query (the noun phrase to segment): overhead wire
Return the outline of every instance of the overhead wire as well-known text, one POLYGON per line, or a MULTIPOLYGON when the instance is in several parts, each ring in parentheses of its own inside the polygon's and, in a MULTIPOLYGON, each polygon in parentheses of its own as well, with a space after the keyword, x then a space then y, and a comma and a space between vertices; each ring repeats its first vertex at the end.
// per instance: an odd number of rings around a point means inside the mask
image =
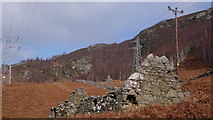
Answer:
MULTIPOLYGON (((118 34, 110 38, 112 40, 107 40, 107 42, 111 42, 115 40, 116 39, 120 39, 126 36, 124 35, 132 31, 137 30, 139 29, 137 28, 139 28, 143 25, 147 24, 151 19, 153 21, 154 20, 159 17, 165 16, 165 11, 160 13, 161 14, 157 14, 160 12, 159 11, 158 9, 155 13, 151 14, 147 17, 140 20, 139 21, 139 22, 129 27, 118 34), (157 15, 157 18, 156 16, 157 15), (154 16, 154 19, 153 18, 154 16), (144 19, 146 20, 143 20, 144 19), (144 22, 141 22, 142 21, 144 22)), ((172 3, 169 5, 173 5, 178 3, 172 3)))
POLYGON ((11 16, 10 20, 11 19, 10 23, 11 21, 10 28, 14 27, 13 26, 14 14, 15 10, 14 9, 14 1, 9 4, 13 4, 10 6, 11 16))
MULTIPOLYGON (((24 33, 25 33, 23 36, 21 43, 22 44, 24 38, 25 38, 27 30, 28 30, 29 26, 30 23, 34 14, 35 10, 37 6, 37 2, 34 8, 33 13, 28 23, 28 24, 24 33)), ((123 34, 125 34, 130 31, 124 31, 126 32, 122 34, 121 36, 123 36, 123 34)), ((155 15, 151 15, 148 17, 153 17, 155 15)), ((131 30, 133 29, 128 29, 131 27, 127 27, 129 28, 126 30, 131 30)), ((162 16, 163 13, 162 13, 158 16, 162 16)), ((146 24, 147 22, 150 18, 147 20, 146 18, 146 24)), ((137 26, 138 26, 138 24, 134 25, 137 26)), ((156 14, 158 12, 157 10, 156 14)), ((173 2, 172 4, 174 4, 173 2)), ((118 36, 117 34, 116 36, 118 36)), ((176 4, 176 3, 175 2, 175 4, 176 4)), ((24 16, 25 16, 25 15, 24 14, 24 16)), ((140 23, 139 22, 139 24, 140 24, 140 23)), ((18 37, 19 37, 19 36, 18 35, 18 37)), ((21 46, 21 45, 20 44, 20 46, 21 46)), ((20 47, 19 48, 20 50, 20 47)), ((119 37, 120 37, 120 36, 119 36, 119 37)))
MULTIPOLYGON (((195 5, 195 3, 192 7, 188 8, 185 8, 185 11, 186 9, 189 13, 198 12, 198 10, 196 11, 194 11, 198 8, 196 8, 199 3, 199 6, 206 4, 205 2, 200 2, 198 3, 195 5)), ((199 9, 199 11, 200 11, 200 10, 199 9)))
MULTIPOLYGON (((163 17, 161 16, 165 17, 165 19, 169 17, 171 15, 167 14, 164 13, 166 13, 165 11, 160 13, 160 14, 157 14, 158 13, 159 13, 159 10, 157 10, 154 14, 150 14, 149 17, 146 18, 142 18, 146 20, 140 20, 138 21, 142 21, 144 22, 137 23, 132 26, 134 27, 130 26, 126 29, 118 34, 114 35, 116 36, 110 37, 112 38, 105 41, 110 42, 111 42, 117 39, 122 39, 127 36, 125 35, 131 31, 140 31, 137 29, 142 27, 141 26, 146 24, 151 21, 151 22, 155 22, 156 21, 157 23, 156 18, 163 17), (156 17, 156 13, 157 15, 156 17)), ((30 24, 34 14, 37 6, 37 1, 36 4, 33 10, 33 12, 31 16, 29 22, 28 20, 27 26, 26 28, 21 42, 20 45, 21 46, 23 41, 25 37, 30 24)), ((179 4, 181 3, 173 3, 169 5, 172 6, 178 4, 177 6, 180 7, 180 6, 184 6, 185 5, 184 1, 183 3, 179 4)), ((24 17, 26 15, 22 16, 24 17)), ((23 19, 25 18, 21 18, 23 19)), ((26 7, 25 8, 26 10, 26 7)), ((20 50, 20 47, 19 48, 20 50)))
POLYGON ((24 13, 23 17, 22 18, 19 29, 19 32, 17 38, 17 42, 19 38, 22 30, 24 21, 26 16, 26 14, 29 4, 29 2, 27 2, 25 6, 24 13))
MULTIPOLYGON (((129 31, 133 31, 131 30, 136 28, 135 27, 139 25, 140 23, 141 25, 141 21, 146 21, 144 20, 145 18, 143 18, 139 20, 136 24, 129 26, 123 30, 119 33, 113 36, 107 40, 105 41, 110 42, 115 40, 113 39, 120 39, 120 37, 126 35, 124 34, 131 32, 129 31), (111 39, 111 40, 110 41, 110 39, 111 39)), ((150 14, 150 16, 146 17, 150 19, 155 13, 154 14, 150 14)), ((157 12, 156 11, 156 13, 157 13, 157 12)), ((146 19, 146 20, 147 20, 148 19, 146 19)))
MULTIPOLYGON (((156 19, 161 17, 161 18, 165 19, 170 15, 166 14, 166 11, 159 13, 159 10, 156 11, 156 12, 150 15, 150 16, 145 18, 145 20, 141 20, 139 21, 143 21, 138 23, 136 25, 130 29, 126 29, 128 30, 124 32, 123 35, 128 33, 132 31, 135 31, 133 32, 138 31, 140 32, 141 30, 138 29, 142 27, 142 26, 148 24, 146 23, 151 23, 155 22, 154 25, 156 23, 160 20, 156 20, 156 19)), ((173 4, 169 4, 171 5, 178 4, 176 3, 171 3, 173 4)), ((147 29, 149 26, 146 26, 147 29)), ((150 25, 151 27, 153 24, 150 25)), ((165 9, 161 10, 162 11, 165 9)), ((124 35, 123 37, 125 37, 124 35)))
MULTIPOLYGON (((144 21, 140 23, 135 24, 134 27, 131 28, 126 30, 123 32, 117 35, 112 37, 110 41, 109 39, 107 42, 111 42, 115 40, 116 39, 121 39, 127 36, 124 35, 132 31, 135 31, 133 32, 137 31, 141 31, 137 29, 142 27, 141 26, 146 24, 150 22, 151 20, 151 23, 156 21, 157 22, 155 19, 156 19, 163 16, 165 19, 169 19, 167 18, 171 15, 167 14, 166 13, 165 15, 166 11, 159 13, 161 14, 157 14, 159 11, 159 10, 157 11, 153 14, 149 15, 152 17, 150 17, 144 21), (155 13, 156 14, 158 15, 156 17, 155 13)), ((180 5, 176 5, 179 7, 185 5, 185 2, 184 2, 180 4, 178 3, 169 4, 171 5, 169 6, 173 6, 177 4, 178 4, 180 5)), ((192 4, 195 5, 196 5, 196 3, 192 4)), ((188 5, 187 7, 189 7, 188 5)))
POLYGON ((24 40, 28 30, 31 22, 34 14, 35 14, 35 11, 37 7, 38 1, 35 3, 35 5, 33 9, 32 15, 31 15, 26 27, 26 28, 23 35, 22 40, 20 44, 20 47, 22 45, 23 41, 24 40))
POLYGON ((31 14, 29 19, 27 20, 29 20, 26 25, 25 29, 23 30, 24 32, 22 34, 22 38, 21 35, 21 28, 24 28, 24 25, 22 24, 22 20, 24 24, 24 20, 26 17, 26 12, 28 7, 26 7, 30 4, 28 2, 27 5, 26 4, 24 13, 20 26, 19 33, 17 37, 17 42, 20 42, 18 43, 20 44, 17 43, 18 47, 17 45, 17 49, 14 53, 14 54, 18 54, 18 52, 22 52, 20 50, 22 45, 25 38, 31 22, 34 15, 37 7, 38 1, 35 3, 35 5, 32 11, 32 14, 31 14))
MULTIPOLYGON (((35 13, 37 7, 38 1, 35 3, 35 6, 34 6, 31 16, 30 16, 29 21, 27 22, 24 32, 23 33, 22 37, 21 38, 19 33, 19 36, 18 36, 19 38, 18 39, 20 39, 20 43, 18 47, 18 52, 21 49, 21 47, 25 38, 28 30, 28 31, 30 24, 35 13)), ((26 16, 25 14, 24 16, 26 16)), ((23 25, 22 25, 23 26, 23 25)), ((21 32, 20 33, 21 33, 21 32)))

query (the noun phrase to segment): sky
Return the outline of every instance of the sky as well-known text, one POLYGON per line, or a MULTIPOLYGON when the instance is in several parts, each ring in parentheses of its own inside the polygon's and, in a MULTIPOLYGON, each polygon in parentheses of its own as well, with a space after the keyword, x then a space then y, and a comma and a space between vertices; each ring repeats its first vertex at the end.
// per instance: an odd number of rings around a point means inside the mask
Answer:
POLYGON ((3 42, 2 46, 3 54, 3 63, 8 61, 8 49, 4 49, 7 41, 9 37, 12 41, 12 62, 17 64, 20 60, 24 60, 37 57, 45 59, 57 55, 65 53, 69 53, 78 49, 87 47, 94 44, 101 43, 119 43, 123 41, 131 39, 141 31, 163 20, 169 19, 174 17, 173 13, 167 9, 169 5, 172 8, 178 7, 179 10, 184 10, 184 14, 178 15, 180 16, 206 9, 210 7, 210 2, 159 2, 87 2, 16 2, 2 3, 2 38, 3 42))

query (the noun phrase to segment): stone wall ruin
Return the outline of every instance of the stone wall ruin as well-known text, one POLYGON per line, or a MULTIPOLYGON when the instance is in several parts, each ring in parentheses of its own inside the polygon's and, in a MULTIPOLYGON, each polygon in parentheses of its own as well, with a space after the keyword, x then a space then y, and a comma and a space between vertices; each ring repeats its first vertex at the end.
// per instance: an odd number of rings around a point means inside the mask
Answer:
POLYGON ((71 94, 70 98, 59 105, 50 109, 50 118, 60 118, 77 115, 77 114, 92 113, 100 113, 106 111, 119 111, 126 110, 133 107, 150 105, 153 104, 170 105, 175 104, 184 100, 188 97, 190 92, 184 91, 180 88, 181 84, 177 79, 178 77, 173 74, 174 66, 165 56, 160 57, 149 54, 142 63, 142 66, 138 73, 133 73, 124 83, 122 87, 118 88, 113 91, 109 92, 105 95, 101 96, 88 96, 84 90, 80 88, 76 90, 71 94))

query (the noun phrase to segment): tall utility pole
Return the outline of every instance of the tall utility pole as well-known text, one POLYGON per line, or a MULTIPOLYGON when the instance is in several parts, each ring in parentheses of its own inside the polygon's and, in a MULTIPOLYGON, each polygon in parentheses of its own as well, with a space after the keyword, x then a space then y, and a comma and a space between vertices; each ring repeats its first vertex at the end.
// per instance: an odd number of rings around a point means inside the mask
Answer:
POLYGON ((11 84, 12 72, 12 66, 11 68, 12 60, 12 46, 11 33, 9 37, 10 37, 9 40, 9 44, 10 42, 9 47, 9 52, 10 56, 9 57, 10 61, 9 66, 9 80, 8 84, 11 84))
POLYGON ((178 13, 182 14, 183 12, 183 10, 179 11, 178 10, 177 6, 175 9, 173 9, 169 6, 168 5, 168 10, 172 11, 175 16, 176 25, 175 29, 176 27, 176 40, 175 38, 176 42, 176 72, 178 76, 178 71, 179 61, 180 63, 179 58, 179 46, 178 33, 178 22, 177 15, 178 13))
POLYGON ((135 50, 134 52, 134 56, 133 65, 132 72, 140 72, 138 71, 140 67, 141 69, 141 50, 142 46, 140 44, 140 39, 137 35, 137 37, 135 41, 132 41, 136 43, 136 46, 131 48, 135 50))
POLYGON ((3 58, 2 73, 3 71, 2 75, 3 81, 7 83, 5 84, 11 84, 12 82, 11 83, 12 79, 11 81, 12 77, 12 47, 13 49, 12 42, 12 28, 11 26, 9 33, 8 38, 6 42, 4 51, 3 52, 3 58))

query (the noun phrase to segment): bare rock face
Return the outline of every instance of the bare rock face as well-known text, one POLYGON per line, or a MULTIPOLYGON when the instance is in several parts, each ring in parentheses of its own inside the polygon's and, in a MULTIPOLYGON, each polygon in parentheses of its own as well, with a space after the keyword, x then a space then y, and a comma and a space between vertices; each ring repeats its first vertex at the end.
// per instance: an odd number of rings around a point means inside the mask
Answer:
POLYGON ((180 102, 185 99, 189 94, 189 92, 184 91, 180 89, 180 85, 181 85, 175 76, 172 72, 174 68, 172 63, 164 56, 160 57, 149 54, 143 62, 139 73, 133 73, 124 83, 122 87, 110 92, 103 96, 88 96, 83 89, 77 89, 71 94, 70 98, 58 106, 51 109, 49 118, 58 118, 76 115, 76 114, 91 113, 98 113, 106 111, 119 111, 128 109, 137 106, 144 106, 153 104, 170 105, 180 102))

